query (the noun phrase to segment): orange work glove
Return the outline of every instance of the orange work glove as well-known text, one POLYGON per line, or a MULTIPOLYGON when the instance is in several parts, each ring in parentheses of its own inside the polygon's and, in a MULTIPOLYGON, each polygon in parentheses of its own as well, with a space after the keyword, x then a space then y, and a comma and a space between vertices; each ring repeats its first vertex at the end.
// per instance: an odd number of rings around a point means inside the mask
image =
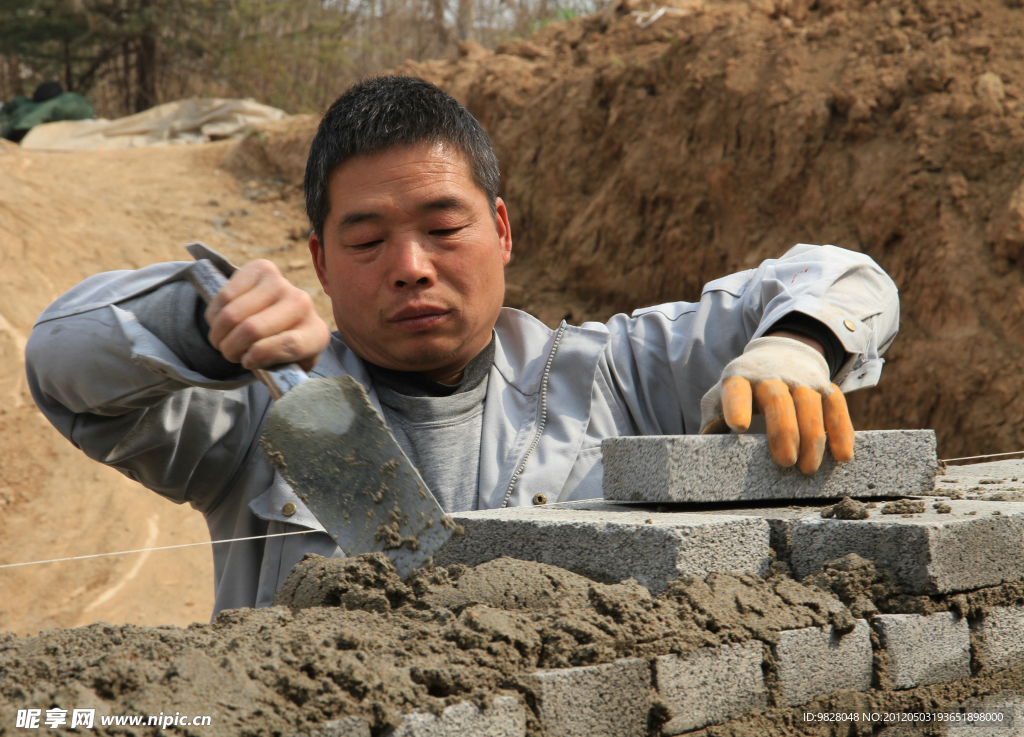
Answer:
POLYGON ((837 386, 830 381, 828 365, 817 350, 798 341, 781 337, 764 337, 750 342, 742 354, 725 367, 720 381, 702 398, 702 434, 747 431, 754 410, 765 416, 768 442, 772 457, 778 465, 785 467, 796 465, 805 474, 813 474, 820 466, 827 438, 831 452, 837 461, 844 462, 853 459, 854 433, 845 398, 837 386))

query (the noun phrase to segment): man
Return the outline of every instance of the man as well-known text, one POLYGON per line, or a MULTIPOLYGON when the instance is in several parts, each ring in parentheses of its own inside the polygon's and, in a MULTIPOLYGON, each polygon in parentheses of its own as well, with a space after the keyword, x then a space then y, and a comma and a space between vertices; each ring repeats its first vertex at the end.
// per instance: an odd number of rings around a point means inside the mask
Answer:
POLYGON ((242 541, 214 546, 216 609, 266 605, 303 553, 343 554, 263 455, 257 443, 271 398, 247 370, 295 360, 319 377, 348 374, 360 382, 447 511, 535 504, 601 496, 600 440, 619 435, 692 433, 726 424, 739 431, 750 421, 753 396, 766 418, 775 460, 813 473, 824 449, 826 423, 835 454, 849 456, 853 436, 841 392, 877 383, 882 353, 898 329, 898 298, 893 282, 867 257, 832 247, 796 246, 785 257, 706 285, 700 302, 660 305, 599 323, 551 330, 529 315, 500 306, 512 243, 506 206, 498 196, 498 167, 488 137, 468 112, 435 86, 412 78, 388 77, 356 84, 328 109, 311 147, 305 178, 306 206, 313 228, 308 243, 320 282, 332 301, 338 332, 330 334, 305 293, 294 287, 266 260, 242 267, 208 307, 181 278, 187 263, 158 264, 140 270, 95 275, 65 294, 39 317, 26 351, 33 396, 52 423, 84 452, 178 503, 188 502, 204 514, 214 541, 308 529, 310 534, 242 541))

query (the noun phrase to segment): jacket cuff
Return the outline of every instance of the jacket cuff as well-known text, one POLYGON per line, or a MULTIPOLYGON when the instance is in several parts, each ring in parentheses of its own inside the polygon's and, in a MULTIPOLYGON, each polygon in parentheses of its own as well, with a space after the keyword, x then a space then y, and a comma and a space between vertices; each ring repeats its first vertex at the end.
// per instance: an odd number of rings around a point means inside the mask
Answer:
POLYGON ((875 386, 879 382, 884 361, 880 356, 872 318, 863 321, 818 298, 804 297, 791 301, 777 311, 766 316, 759 325, 751 339, 761 337, 774 328, 787 316, 797 313, 820 323, 832 333, 842 346, 847 356, 845 363, 838 369, 832 380, 845 393, 858 389, 875 386))
POLYGON ((764 317, 751 339, 761 337, 768 331, 775 328, 778 322, 792 313, 800 313, 824 325, 838 340, 847 354, 864 354, 872 341, 873 328, 851 314, 847 314, 821 299, 816 297, 801 297, 789 302, 784 306, 764 317))
POLYGON ((176 281, 164 285, 149 293, 118 303, 118 307, 133 314, 142 326, 155 336, 175 354, 188 369, 211 379, 224 380, 238 377, 243 371, 241 365, 229 361, 208 342, 209 327, 204 316, 206 305, 188 281, 176 281))
POLYGON ((773 324, 770 331, 784 330, 802 335, 817 341, 823 348, 828 366, 830 378, 834 379, 847 361, 849 357, 835 333, 822 323, 815 319, 801 313, 791 312, 773 324))
POLYGON ((251 371, 243 370, 232 376, 219 379, 206 376, 190 368, 162 341, 139 322, 135 315, 115 305, 109 305, 130 345, 131 360, 158 375, 187 386, 224 390, 236 389, 252 383, 257 379, 251 371))

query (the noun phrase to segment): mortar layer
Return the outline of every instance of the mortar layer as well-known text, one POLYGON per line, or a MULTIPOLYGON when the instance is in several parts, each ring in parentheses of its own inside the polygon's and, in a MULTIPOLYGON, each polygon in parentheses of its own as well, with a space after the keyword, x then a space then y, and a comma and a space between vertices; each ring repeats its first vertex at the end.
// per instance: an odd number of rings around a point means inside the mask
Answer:
MULTIPOLYGON (((757 639, 774 643, 779 631, 831 624, 846 631, 854 625, 847 609, 831 595, 784 577, 764 580, 752 574, 714 574, 676 579, 656 598, 634 581, 604 585, 552 566, 503 558, 472 568, 458 566, 416 574, 403 584, 385 555, 378 553, 349 559, 305 558, 292 572, 272 608, 223 611, 212 624, 187 628, 92 625, 86 628, 47 631, 34 638, 0 637, 0 733, 14 722, 17 708, 97 707, 97 734, 112 734, 98 723, 103 714, 156 714, 172 707, 184 713, 214 715, 214 724, 201 730, 203 737, 246 734, 305 734, 343 716, 361 716, 376 735, 399 723, 401 713, 437 712, 466 700, 483 707, 499 695, 517 695, 531 708, 537 702, 526 675, 540 669, 607 663, 623 657, 650 657, 757 639)), ((540 726, 532 714, 527 725, 531 734, 539 734, 540 726)))
POLYGON ((990 501, 1024 501, 1024 460, 1020 459, 1007 460, 958 466, 950 465, 944 469, 944 473, 936 478, 935 493, 954 498, 979 499, 990 501))
POLYGON ((1015 581, 951 595, 911 595, 903 593, 893 573, 876 562, 852 553, 838 559, 829 561, 816 573, 803 579, 802 583, 820 588, 834 595, 850 608, 851 614, 858 618, 869 618, 877 614, 919 614, 926 615, 944 611, 953 611, 972 620, 990 613, 996 607, 1024 607, 1024 581, 1015 581))

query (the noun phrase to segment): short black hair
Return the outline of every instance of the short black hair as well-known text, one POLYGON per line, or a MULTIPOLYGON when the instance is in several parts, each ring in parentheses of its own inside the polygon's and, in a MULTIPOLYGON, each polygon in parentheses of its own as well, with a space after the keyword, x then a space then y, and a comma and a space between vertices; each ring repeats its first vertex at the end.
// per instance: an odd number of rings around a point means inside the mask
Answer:
POLYGON ((444 143, 459 151, 466 158, 474 182, 487 196, 493 217, 495 213, 500 176, 497 159, 489 137, 472 114, 455 99, 430 82, 410 76, 380 76, 365 80, 352 86, 331 105, 321 121, 311 146, 304 177, 305 205, 310 224, 322 243, 324 224, 330 210, 328 183, 333 170, 350 158, 378 153, 388 149, 425 143, 444 143))

